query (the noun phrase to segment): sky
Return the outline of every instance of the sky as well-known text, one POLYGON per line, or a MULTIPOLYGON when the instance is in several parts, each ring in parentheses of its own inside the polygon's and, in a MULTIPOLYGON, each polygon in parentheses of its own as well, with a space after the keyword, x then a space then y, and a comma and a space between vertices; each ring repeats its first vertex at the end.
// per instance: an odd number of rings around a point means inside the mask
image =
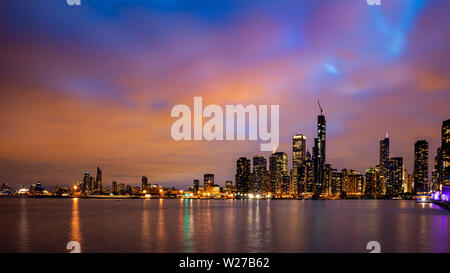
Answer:
POLYGON ((259 153, 269 158, 271 152, 260 152, 260 141, 174 141, 169 133, 174 120, 170 115, 173 106, 184 103, 193 109, 193 96, 203 96, 203 105, 216 104, 225 109, 226 104, 280 105, 280 150, 287 153, 290 167, 292 158, 292 135, 302 132, 307 138, 307 148, 311 152, 316 132, 319 99, 327 120, 327 163, 338 169, 347 168, 363 172, 379 162, 379 142, 388 130, 391 143, 391 156, 402 156, 408 173, 412 173, 414 144, 418 139, 426 139, 430 145, 429 165, 431 170, 440 140, 441 122, 449 118, 450 92, 450 0, 382 0, 382 6, 368 6, 365 0, 316 0, 312 1, 236 0, 195 1, 173 0, 136 1, 128 0, 81 0, 81 6, 68 6, 65 0, 30 1, 26 0, 2 1, 0 13, 0 181, 14 186, 34 184, 39 179, 45 186, 70 185, 82 180, 85 170, 95 175, 97 165, 103 169, 103 185, 110 185, 112 180, 138 186, 142 175, 147 175, 150 183, 188 188, 194 179, 203 180, 203 173, 214 173, 217 184, 224 185, 225 180, 234 180, 237 159, 242 156, 250 158, 259 153))

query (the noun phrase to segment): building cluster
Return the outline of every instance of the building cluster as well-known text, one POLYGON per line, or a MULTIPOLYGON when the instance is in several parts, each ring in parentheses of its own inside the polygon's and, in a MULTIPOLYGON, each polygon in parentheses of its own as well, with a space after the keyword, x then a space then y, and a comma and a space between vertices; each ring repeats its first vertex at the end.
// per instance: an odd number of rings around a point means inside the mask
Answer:
MULTIPOLYGON (((345 168, 339 171, 326 161, 326 120, 321 110, 321 115, 318 116, 317 133, 312 150, 312 156, 306 149, 306 137, 302 134, 294 135, 292 141, 292 169, 288 171, 288 155, 283 152, 275 152, 269 157, 268 168, 266 158, 260 155, 254 155, 253 162, 245 157, 240 157, 236 164, 235 188, 229 187, 237 198, 267 198, 359 198, 406 198, 421 192, 442 191, 443 187, 450 186, 449 178, 450 152, 449 144, 450 140, 450 120, 443 121, 441 139, 442 145, 438 148, 431 181, 428 178, 428 141, 419 139, 414 146, 414 169, 412 175, 406 171, 402 157, 390 157, 390 140, 388 134, 379 142, 379 164, 368 169, 362 174, 354 170, 345 168)), ((195 193, 200 189, 195 179, 193 191, 195 193)), ((206 192, 212 194, 205 186, 198 193, 206 192)))
POLYGON ((149 184, 148 177, 143 175, 140 188, 113 181, 111 187, 102 185, 102 171, 98 166, 95 178, 85 171, 83 181, 69 188, 56 186, 55 190, 51 193, 47 192, 39 181, 28 189, 22 187, 16 193, 3 182, 1 193, 14 194, 72 196, 137 196, 149 198, 174 198, 178 197, 197 198, 317 198, 333 199, 342 198, 406 198, 418 193, 429 192, 446 192, 450 187, 450 119, 442 122, 441 145, 437 150, 437 154, 434 160, 434 166, 430 181, 428 176, 429 152, 428 141, 419 139, 414 146, 414 169, 412 174, 408 173, 404 166, 403 157, 390 157, 390 140, 388 134, 379 143, 379 163, 375 166, 368 169, 363 174, 351 169, 343 169, 339 171, 326 161, 326 120, 321 108, 321 112, 317 120, 317 136, 314 140, 311 154, 306 148, 306 138, 302 133, 292 137, 292 169, 288 170, 288 155, 284 152, 273 152, 268 159, 261 155, 255 155, 251 160, 241 156, 237 161, 236 166, 235 184, 231 181, 225 181, 225 189, 215 183, 214 174, 204 174, 202 186, 199 179, 193 180, 193 186, 188 191, 149 184))

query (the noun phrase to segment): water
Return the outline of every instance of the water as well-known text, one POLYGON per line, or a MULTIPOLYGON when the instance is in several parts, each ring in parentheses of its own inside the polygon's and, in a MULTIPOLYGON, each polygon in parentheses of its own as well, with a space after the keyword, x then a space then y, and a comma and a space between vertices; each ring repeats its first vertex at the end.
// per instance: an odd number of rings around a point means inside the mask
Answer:
POLYGON ((418 204, 413 201, 381 200, 340 200, 318 201, 304 200, 152 200, 130 199, 124 200, 0 198, 0 252, 68 252, 65 247, 70 240, 80 242, 82 252, 217 252, 223 253, 238 252, 368 252, 365 247, 369 241, 380 241, 382 252, 450 252, 450 211, 443 210, 432 204, 418 204))

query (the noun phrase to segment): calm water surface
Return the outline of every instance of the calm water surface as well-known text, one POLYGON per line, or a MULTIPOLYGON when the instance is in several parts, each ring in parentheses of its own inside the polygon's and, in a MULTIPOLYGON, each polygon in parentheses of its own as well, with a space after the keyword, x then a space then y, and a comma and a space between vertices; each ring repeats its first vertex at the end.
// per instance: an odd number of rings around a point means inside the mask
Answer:
POLYGON ((78 241, 81 245, 81 252, 367 252, 366 247, 368 241, 380 241, 382 252, 450 252, 450 211, 443 210, 432 204, 418 204, 413 201, 363 200, 333 200, 327 201, 293 200, 151 200, 129 199, 125 200, 0 198, 0 252, 68 252, 65 247, 69 241, 78 241))

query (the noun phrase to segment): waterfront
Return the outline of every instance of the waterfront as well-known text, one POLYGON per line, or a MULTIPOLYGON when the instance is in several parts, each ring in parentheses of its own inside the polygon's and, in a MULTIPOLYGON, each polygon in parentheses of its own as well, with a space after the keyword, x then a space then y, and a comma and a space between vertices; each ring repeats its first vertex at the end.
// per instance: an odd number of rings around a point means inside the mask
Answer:
POLYGON ((0 252, 69 252, 65 248, 69 241, 79 241, 83 252, 219 252, 223 253, 238 252, 368 252, 365 247, 369 241, 380 241, 382 252, 450 252, 450 212, 439 208, 433 204, 418 204, 413 201, 397 200, 194 200, 144 200, 134 199, 122 200, 1 198, 0 203, 0 215, 2 224, 0 230, 0 252))

